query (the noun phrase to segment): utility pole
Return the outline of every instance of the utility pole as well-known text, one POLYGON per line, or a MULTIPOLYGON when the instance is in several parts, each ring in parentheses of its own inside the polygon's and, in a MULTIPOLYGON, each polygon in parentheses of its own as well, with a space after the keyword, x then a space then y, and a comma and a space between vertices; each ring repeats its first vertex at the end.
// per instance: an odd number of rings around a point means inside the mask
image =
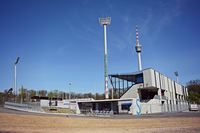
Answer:
POLYGON ((107 53, 107 30, 106 32, 107 24, 108 26, 111 22, 111 18, 109 17, 105 17, 107 18, 99 18, 99 22, 102 26, 103 24, 104 32, 104 70, 105 82, 104 80, 105 84, 105 98, 107 99, 109 98, 108 93, 108 68, 107 53))

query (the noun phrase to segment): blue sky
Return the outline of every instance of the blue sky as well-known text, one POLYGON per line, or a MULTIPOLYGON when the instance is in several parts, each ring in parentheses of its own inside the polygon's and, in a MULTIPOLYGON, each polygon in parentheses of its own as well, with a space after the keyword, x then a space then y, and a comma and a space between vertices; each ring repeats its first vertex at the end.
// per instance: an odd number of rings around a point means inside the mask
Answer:
POLYGON ((190 80, 200 78, 200 13, 200 1, 196 0, 101 0, 8 0, 0 0, 0 56, 0 92, 13 86, 13 65, 17 56, 20 56, 20 61, 17 66, 18 88, 22 86, 29 89, 40 89, 68 91, 69 86, 68 83, 72 82, 71 90, 75 92, 98 92, 102 93, 104 90, 104 73, 103 56, 104 52, 103 39, 103 29, 98 22, 98 17, 110 16, 112 21, 107 30, 108 40, 108 69, 109 73, 125 73, 137 71, 137 55, 134 48, 135 44, 135 25, 138 25, 140 42, 142 46, 142 60, 143 68, 147 68, 152 67, 175 80, 174 71, 178 70, 180 75, 179 79, 182 84, 186 84, 190 80))

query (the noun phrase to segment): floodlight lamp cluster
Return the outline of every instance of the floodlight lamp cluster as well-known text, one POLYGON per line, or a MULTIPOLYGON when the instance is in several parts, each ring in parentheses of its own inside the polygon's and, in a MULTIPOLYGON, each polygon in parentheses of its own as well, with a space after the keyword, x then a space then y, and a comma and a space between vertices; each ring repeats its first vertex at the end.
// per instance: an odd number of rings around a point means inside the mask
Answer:
POLYGON ((109 25, 111 22, 111 17, 107 17, 105 18, 99 18, 99 23, 102 25, 109 25))
POLYGON ((178 71, 176 71, 174 72, 175 76, 179 76, 178 71))

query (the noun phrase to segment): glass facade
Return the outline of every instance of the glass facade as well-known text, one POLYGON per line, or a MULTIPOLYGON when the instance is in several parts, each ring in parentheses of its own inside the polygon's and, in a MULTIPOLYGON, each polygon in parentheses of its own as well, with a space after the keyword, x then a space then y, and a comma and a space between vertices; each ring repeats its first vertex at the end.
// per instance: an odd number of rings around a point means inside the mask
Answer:
POLYGON ((136 74, 135 84, 141 83, 145 82, 143 80, 143 74, 138 74, 137 76, 136 74))

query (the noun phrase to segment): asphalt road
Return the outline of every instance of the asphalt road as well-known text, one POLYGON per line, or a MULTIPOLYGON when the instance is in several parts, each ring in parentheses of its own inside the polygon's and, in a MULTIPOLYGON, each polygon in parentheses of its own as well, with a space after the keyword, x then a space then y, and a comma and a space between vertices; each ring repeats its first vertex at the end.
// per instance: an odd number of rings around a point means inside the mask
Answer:
POLYGON ((144 114, 138 117, 139 116, 132 116, 124 115, 120 115, 112 116, 112 118, 120 119, 121 118, 127 119, 130 118, 163 118, 178 117, 200 117, 200 112, 191 112, 187 111, 189 112, 176 112, 162 113, 146 114, 144 114))
MULTIPOLYGON (((165 113, 149 114, 145 114, 140 116, 140 117, 129 115, 115 115, 110 117, 106 117, 106 118, 121 119, 125 119, 142 118, 161 118, 178 117, 200 117, 200 113, 199 111, 197 112, 193 112, 190 111, 186 112, 175 112, 165 113)), ((50 114, 40 113, 36 113, 30 112, 20 111, 9 109, 2 107, 0 107, 0 112, 4 113, 15 114, 24 115, 28 115, 45 116, 52 116, 56 117, 54 116, 61 117, 82 117, 84 116, 72 116, 64 115, 50 114)), ((96 117, 86 116, 84 117, 94 118, 99 118, 101 117, 96 117)))

